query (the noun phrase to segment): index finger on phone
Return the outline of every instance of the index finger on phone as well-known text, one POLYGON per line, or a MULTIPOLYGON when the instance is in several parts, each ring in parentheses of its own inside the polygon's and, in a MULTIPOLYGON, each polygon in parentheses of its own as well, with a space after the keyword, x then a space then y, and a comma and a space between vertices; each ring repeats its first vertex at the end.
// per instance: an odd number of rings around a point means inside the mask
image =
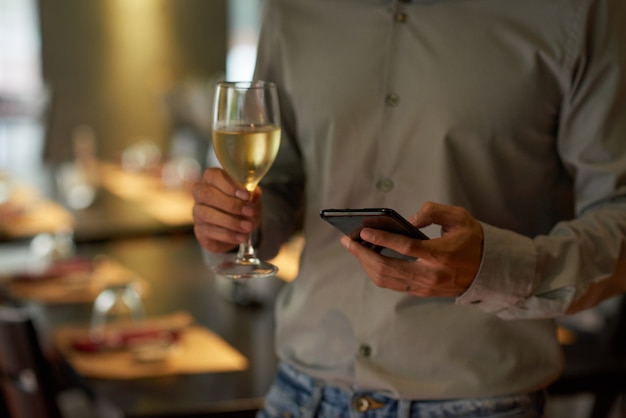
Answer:
POLYGON ((465 222, 465 212, 463 208, 455 206, 441 204, 429 201, 424 203, 418 212, 410 218, 412 222, 414 222, 420 227, 432 224, 444 226, 445 225, 455 225, 465 222))

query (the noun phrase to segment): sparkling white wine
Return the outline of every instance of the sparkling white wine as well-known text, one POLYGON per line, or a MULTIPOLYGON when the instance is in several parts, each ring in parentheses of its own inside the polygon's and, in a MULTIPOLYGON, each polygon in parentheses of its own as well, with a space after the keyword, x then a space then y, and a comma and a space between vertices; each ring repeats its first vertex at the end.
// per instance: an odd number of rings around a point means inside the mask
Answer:
POLYGON ((227 127, 223 129, 217 127, 213 132, 213 145, 217 157, 225 171, 237 182, 245 187, 248 191, 253 191, 258 183, 270 168, 275 158, 279 148, 281 131, 279 127, 273 125, 269 126, 251 126, 239 126, 227 127))

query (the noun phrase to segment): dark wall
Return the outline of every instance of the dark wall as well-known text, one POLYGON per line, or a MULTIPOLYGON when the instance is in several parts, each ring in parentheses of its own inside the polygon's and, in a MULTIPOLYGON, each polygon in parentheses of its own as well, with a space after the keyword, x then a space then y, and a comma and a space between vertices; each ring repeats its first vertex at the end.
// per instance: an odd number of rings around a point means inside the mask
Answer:
POLYGON ((52 89, 52 103, 49 115, 46 154, 47 161, 60 161, 71 157, 71 134, 78 125, 87 124, 95 129, 100 157, 117 158, 124 147, 140 138, 151 139, 164 148, 170 138, 171 120, 163 101, 163 95, 188 78, 206 78, 225 72, 227 33, 226 0, 39 0, 44 77, 52 89))

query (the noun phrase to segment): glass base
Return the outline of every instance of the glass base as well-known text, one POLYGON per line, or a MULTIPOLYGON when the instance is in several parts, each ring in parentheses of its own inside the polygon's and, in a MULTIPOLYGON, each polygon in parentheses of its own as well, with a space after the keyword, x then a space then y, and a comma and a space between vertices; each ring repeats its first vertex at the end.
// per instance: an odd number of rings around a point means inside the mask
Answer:
POLYGON ((249 279, 263 277, 273 276, 278 272, 278 268, 274 265, 269 263, 257 260, 251 261, 233 258, 232 260, 226 260, 219 264, 213 267, 215 273, 231 279, 249 279))

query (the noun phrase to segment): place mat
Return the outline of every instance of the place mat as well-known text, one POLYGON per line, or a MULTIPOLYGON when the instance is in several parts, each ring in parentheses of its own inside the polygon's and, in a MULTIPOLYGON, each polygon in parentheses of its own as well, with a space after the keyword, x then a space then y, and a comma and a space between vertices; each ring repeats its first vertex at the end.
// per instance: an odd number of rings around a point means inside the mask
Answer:
POLYGON ((59 204, 51 200, 41 197, 37 190, 25 185, 14 185, 11 190, 11 194, 9 200, 1 205, 0 216, 0 233, 10 238, 20 238, 33 236, 42 233, 50 233, 71 231, 74 227, 74 217, 69 211, 59 204))
POLYGON ((138 205, 144 212, 163 223, 174 226, 183 225, 189 225, 193 223, 192 210, 194 202, 190 191, 183 189, 173 189, 165 187, 159 176, 149 173, 130 172, 115 164, 100 162, 100 169, 102 186, 112 193, 124 199, 132 201, 138 205))
POLYGON ((140 325, 152 328, 156 326, 165 329, 180 328, 179 338, 169 350, 167 356, 157 361, 139 361, 133 349, 115 350, 100 352, 83 352, 72 349, 72 340, 88 335, 87 328, 68 327, 56 329, 53 334, 55 344, 75 370, 82 376, 101 379, 122 380, 184 374, 241 371, 248 367, 248 361, 243 355, 212 331, 193 323, 193 318, 186 312, 176 312, 172 314, 147 319, 140 325))
MULTIPOLYGON (((112 285, 136 282, 138 292, 142 298, 148 297, 149 289, 149 284, 135 273, 115 260, 105 256, 97 256, 93 260, 91 269, 77 269, 73 271, 65 271, 59 275, 50 275, 45 271, 41 272, 41 276, 38 280, 37 275, 30 274, 26 280, 22 275, 14 277, 5 284, 12 298, 35 300, 48 303, 73 303, 92 302, 103 289, 112 285)), ((52 264, 49 269, 54 270, 56 265, 52 264)))

